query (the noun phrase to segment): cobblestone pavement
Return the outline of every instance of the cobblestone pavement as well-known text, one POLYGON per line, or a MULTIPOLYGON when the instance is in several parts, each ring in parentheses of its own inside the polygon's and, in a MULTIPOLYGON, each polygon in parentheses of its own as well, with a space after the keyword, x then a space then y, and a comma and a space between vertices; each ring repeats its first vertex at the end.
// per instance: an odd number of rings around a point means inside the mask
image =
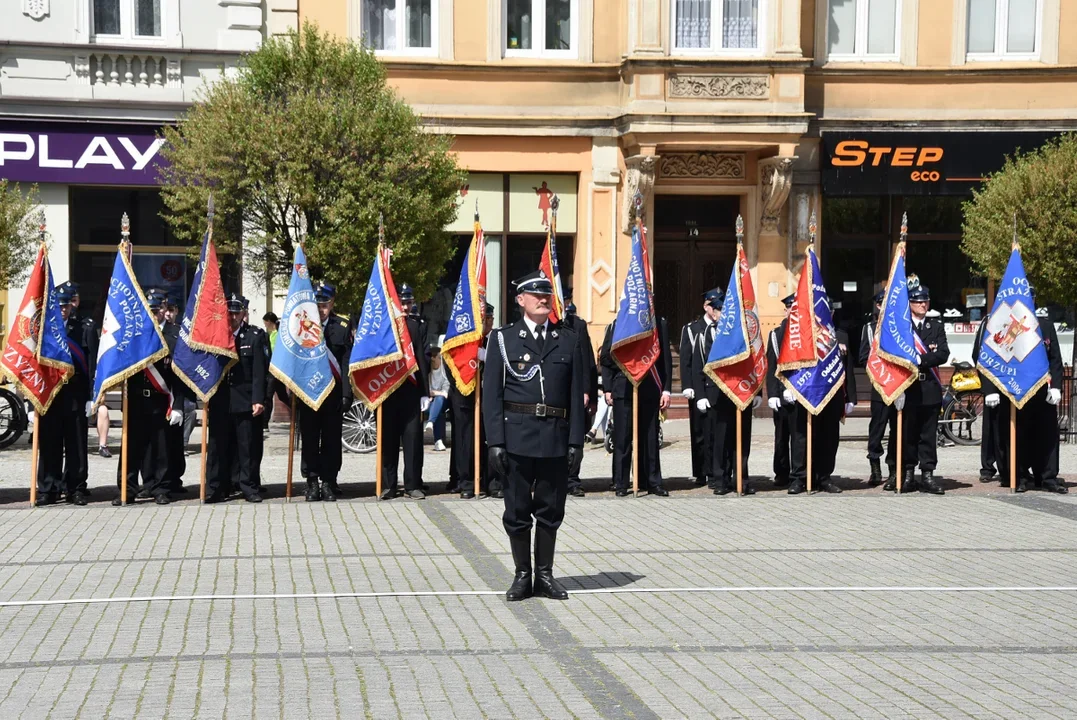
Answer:
MULTIPOLYGON (((497 501, 434 496, 425 501, 372 501, 372 456, 345 455, 345 501, 332 504, 285 503, 279 496, 287 457, 279 446, 267 455, 264 474, 273 487, 270 501, 260 504, 110 507, 116 460, 90 459, 95 501, 88 507, 25 508, 29 453, 17 447, 0 455, 0 717, 380 717, 895 718, 1069 718, 1077 716, 1072 677, 1077 669, 1077 498, 1031 492, 1019 497, 977 482, 978 449, 943 449, 939 464, 953 490, 944 497, 883 495, 876 490, 792 498, 776 491, 738 499, 685 488, 666 498, 618 499, 603 491, 570 501, 555 568, 573 594, 567 602, 503 600, 512 569, 497 501)), ((686 487, 687 450, 671 422, 662 461, 672 488, 686 487)), ((843 443, 839 464, 846 488, 861 484, 862 442, 843 443)), ((604 489, 608 457, 593 450, 585 466, 588 488, 604 489)), ((771 449, 763 437, 753 446, 752 469, 765 489, 771 449)), ((445 472, 446 454, 427 452, 427 481, 436 489, 445 472)), ((1077 455, 1065 447, 1062 468, 1074 468, 1077 455)))

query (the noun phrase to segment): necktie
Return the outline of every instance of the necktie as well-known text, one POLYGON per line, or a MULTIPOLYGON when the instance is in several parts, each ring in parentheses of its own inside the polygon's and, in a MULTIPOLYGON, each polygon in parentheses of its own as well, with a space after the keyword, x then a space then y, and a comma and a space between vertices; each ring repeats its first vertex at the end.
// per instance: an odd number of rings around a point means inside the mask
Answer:
POLYGON ((544 325, 536 326, 536 337, 538 348, 541 354, 544 350, 545 337, 544 330, 544 325))

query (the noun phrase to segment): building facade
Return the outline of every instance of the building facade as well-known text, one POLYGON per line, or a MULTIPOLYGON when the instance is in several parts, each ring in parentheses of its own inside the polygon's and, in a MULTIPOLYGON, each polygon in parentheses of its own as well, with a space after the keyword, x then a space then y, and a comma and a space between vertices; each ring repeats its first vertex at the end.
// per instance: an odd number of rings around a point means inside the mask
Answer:
MULTIPOLYGON (((988 281, 975 275, 960 250, 962 200, 1017 147, 1028 148, 1077 124, 1077 3, 1046 0, 301 0, 299 17, 374 47, 387 66, 391 84, 422 114, 430 131, 454 134, 460 162, 472 174, 461 191, 462 215, 454 230, 466 236, 475 199, 490 241, 491 297, 499 299, 499 320, 509 320, 507 281, 537 263, 551 190, 563 200, 558 220, 560 268, 596 338, 615 314, 630 248, 628 202, 638 189, 645 197, 657 307, 675 329, 700 312, 702 291, 727 283, 735 252, 734 219, 742 214, 764 330, 783 318, 781 299, 793 289, 812 211, 820 218, 818 244, 826 282, 841 321, 854 336, 887 269, 903 212, 910 214, 909 266, 932 290, 936 309, 948 315, 958 336, 981 314, 988 281)), ((964 353, 969 338, 953 337, 958 358, 964 353)))

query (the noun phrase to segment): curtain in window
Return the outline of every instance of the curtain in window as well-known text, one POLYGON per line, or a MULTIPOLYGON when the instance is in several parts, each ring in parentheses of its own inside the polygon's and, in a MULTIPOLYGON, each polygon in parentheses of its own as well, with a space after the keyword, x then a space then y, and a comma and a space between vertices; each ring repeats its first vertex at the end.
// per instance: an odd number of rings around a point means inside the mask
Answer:
POLYGON ((507 49, 522 49, 529 50, 532 46, 531 36, 532 28, 532 11, 531 0, 507 0, 507 32, 506 45, 507 49))
POLYGON ((675 0, 675 44, 678 49, 709 48, 711 44, 711 0, 675 0))
POLYGON ((396 50, 396 0, 363 0, 362 25, 364 42, 371 48, 375 50, 396 50))
POLYGON ((967 51, 971 53, 995 53, 996 0, 968 0, 967 37, 967 51))
POLYGON ((1006 48, 1007 53, 1034 53, 1036 49, 1035 41, 1037 0, 1009 0, 1006 48))
POLYGON ((897 0, 869 0, 868 9, 868 27, 867 54, 878 54, 891 55, 895 54, 897 7, 897 0))
POLYGON ((431 0, 406 0, 407 20, 407 46, 411 48, 432 48, 431 30, 432 26, 431 13, 431 0))
POLYGON ((95 34, 121 35, 120 14, 120 0, 93 0, 93 26, 95 34))
POLYGON ((161 37, 161 0, 136 0, 135 9, 135 35, 140 36, 161 37))
POLYGON ((550 50, 571 50, 571 0, 546 0, 545 49, 550 50))
POLYGON ((723 0, 723 42, 722 47, 728 49, 753 49, 758 48, 758 10, 759 0, 723 0))

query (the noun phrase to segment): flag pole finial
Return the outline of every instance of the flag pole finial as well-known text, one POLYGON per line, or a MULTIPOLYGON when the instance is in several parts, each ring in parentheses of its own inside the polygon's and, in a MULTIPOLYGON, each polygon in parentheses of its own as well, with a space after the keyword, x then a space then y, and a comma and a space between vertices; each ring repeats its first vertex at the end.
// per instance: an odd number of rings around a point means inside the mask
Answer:
POLYGON ((816 212, 813 209, 809 221, 809 244, 814 244, 815 242, 818 228, 816 212))
POLYGON ((40 209, 37 214, 39 235, 39 239, 43 244, 45 242, 46 230, 46 221, 44 209, 40 209))
POLYGON ((736 221, 735 227, 737 242, 739 244, 743 244, 744 234, 744 227, 745 227, 743 218, 741 214, 738 214, 736 221))
POLYGON ((121 219, 121 234, 123 242, 129 242, 130 230, 130 222, 128 214, 124 212, 121 219))
POLYGON ((478 198, 476 196, 475 203, 474 218, 474 222, 478 223, 480 221, 479 204, 478 198))
POLYGON ((212 224, 215 214, 215 205, 212 193, 210 193, 208 198, 207 205, 207 218, 209 223, 212 224))
POLYGON ((908 227, 908 220, 907 211, 903 213, 902 220, 900 228, 900 242, 904 243, 907 241, 908 227))

